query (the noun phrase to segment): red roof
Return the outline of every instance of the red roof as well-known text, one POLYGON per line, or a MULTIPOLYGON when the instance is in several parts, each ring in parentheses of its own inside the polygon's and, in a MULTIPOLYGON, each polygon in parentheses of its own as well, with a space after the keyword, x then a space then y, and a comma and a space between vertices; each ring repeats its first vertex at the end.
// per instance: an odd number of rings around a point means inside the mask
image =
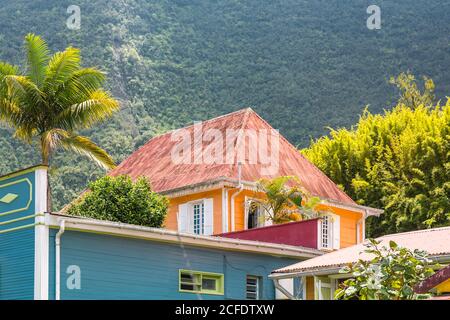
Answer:
MULTIPOLYGON (((176 164, 172 159, 172 151, 179 142, 171 137, 176 130, 153 138, 149 141, 120 164, 117 168, 109 173, 113 176, 126 174, 134 178, 145 176, 149 178, 155 191, 164 192, 201 183, 225 178, 232 179, 237 179, 238 169, 236 158, 229 164, 224 163, 218 164, 176 164)), ((242 162, 242 181, 254 182, 261 178, 273 178, 279 176, 293 175, 299 177, 304 187, 312 194, 327 199, 335 200, 343 203, 354 204, 353 200, 341 190, 323 173, 298 152, 298 150, 283 137, 279 134, 279 163, 277 172, 267 174, 263 174, 261 169, 267 166, 258 159, 256 163, 242 162)), ((207 148, 222 147, 224 160, 227 151, 225 145, 236 149, 239 141, 244 138, 245 132, 253 130, 267 130, 269 136, 273 136, 273 128, 251 109, 248 108, 202 122, 202 133, 213 128, 225 137, 228 129, 240 132, 228 143, 213 138, 211 142, 202 142, 201 152, 204 156, 207 148)), ((195 124, 182 129, 193 137, 195 124)), ((193 160, 195 148, 200 144, 192 140, 191 157, 193 160)), ((268 155, 272 150, 272 143, 268 142, 268 155)), ((246 160, 250 157, 247 153, 246 160)))

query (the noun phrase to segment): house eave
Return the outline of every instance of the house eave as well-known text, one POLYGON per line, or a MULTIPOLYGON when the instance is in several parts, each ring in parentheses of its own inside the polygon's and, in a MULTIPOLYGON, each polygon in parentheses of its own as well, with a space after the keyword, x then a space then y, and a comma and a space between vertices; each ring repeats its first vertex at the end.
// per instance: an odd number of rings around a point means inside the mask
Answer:
POLYGON ((229 251, 236 251, 299 259, 302 260, 312 258, 324 254, 316 249, 286 245, 281 246, 278 244, 255 241, 225 238, 212 236, 205 236, 183 233, 165 229, 146 227, 115 222, 91 219, 58 214, 54 214, 46 213, 46 224, 51 228, 59 228, 61 220, 65 220, 65 229, 83 232, 102 234, 160 242, 214 249, 219 249, 229 251))

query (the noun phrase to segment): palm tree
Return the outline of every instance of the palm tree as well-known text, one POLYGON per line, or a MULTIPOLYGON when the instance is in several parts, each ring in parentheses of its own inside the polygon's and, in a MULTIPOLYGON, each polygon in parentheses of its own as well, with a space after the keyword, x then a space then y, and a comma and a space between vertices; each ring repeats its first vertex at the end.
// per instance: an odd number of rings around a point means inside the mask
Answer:
POLYGON ((101 87, 105 79, 105 74, 94 68, 81 68, 79 49, 69 47, 62 52, 57 52, 51 56, 46 42, 38 36, 29 33, 25 38, 26 60, 26 71, 22 73, 18 67, 0 61, 0 120, 8 124, 15 130, 14 136, 30 144, 38 137, 43 164, 48 165, 51 154, 58 148, 69 150, 85 155, 105 169, 109 169, 115 166, 113 159, 101 148, 88 138, 74 133, 80 129, 86 129, 110 116, 119 109, 119 103, 105 91, 101 87))
POLYGON ((317 206, 320 202, 320 198, 311 196, 302 186, 298 178, 291 176, 282 176, 271 179, 261 179, 257 181, 257 192, 265 194, 265 199, 261 200, 261 204, 266 212, 266 219, 272 220, 273 223, 278 224, 305 219, 309 219, 318 216, 319 212, 317 206))

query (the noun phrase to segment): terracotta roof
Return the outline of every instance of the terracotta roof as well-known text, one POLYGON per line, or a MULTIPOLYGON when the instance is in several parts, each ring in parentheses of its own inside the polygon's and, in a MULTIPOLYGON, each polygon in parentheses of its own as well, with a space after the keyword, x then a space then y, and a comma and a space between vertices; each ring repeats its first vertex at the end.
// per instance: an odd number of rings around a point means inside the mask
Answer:
POLYGON ((450 279, 450 265, 444 268, 443 268, 417 285, 414 289, 416 293, 426 293, 438 285, 450 279))
MULTIPOLYGON (((412 250, 416 249, 425 250, 432 256, 440 256, 450 254, 450 227, 439 228, 422 230, 388 235, 377 238, 377 240, 382 241, 381 245, 388 246, 389 241, 393 240, 400 246, 408 248, 412 250)), ((323 272, 327 269, 334 269, 339 268, 347 264, 355 262, 359 259, 370 260, 373 255, 363 252, 365 248, 363 244, 360 244, 342 249, 302 262, 285 267, 274 271, 274 273, 298 273, 323 272)))
MULTIPOLYGON (((233 160, 230 164, 176 164, 172 159, 171 153, 174 147, 180 143, 171 137, 175 130, 153 138, 122 162, 117 168, 109 173, 113 176, 124 174, 130 175, 133 179, 143 175, 149 178, 155 191, 160 192, 166 192, 184 187, 209 181, 224 179, 237 179, 238 171, 237 161, 233 160)), ((322 172, 299 153, 297 149, 279 134, 279 162, 278 171, 273 174, 263 175, 261 169, 266 165, 258 161, 252 164, 247 162, 242 163, 242 181, 253 182, 261 178, 272 178, 278 176, 294 175, 299 177, 306 189, 314 195, 348 204, 354 204, 353 200, 341 190, 322 172)), ((248 108, 202 122, 202 131, 217 129, 225 138, 227 130, 235 130, 240 133, 231 139, 232 143, 226 145, 236 149, 239 136, 242 140, 245 130, 266 130, 270 134, 273 128, 251 109, 248 108)), ((206 149, 215 147, 214 143, 220 143, 223 148, 224 160, 226 152, 225 142, 212 138, 213 142, 203 142, 202 154, 205 154, 206 149)), ((183 129, 192 136, 194 132, 194 124, 183 129)), ((191 156, 192 160, 196 146, 191 147, 191 156)), ((271 151, 271 144, 268 143, 269 155, 271 151)))

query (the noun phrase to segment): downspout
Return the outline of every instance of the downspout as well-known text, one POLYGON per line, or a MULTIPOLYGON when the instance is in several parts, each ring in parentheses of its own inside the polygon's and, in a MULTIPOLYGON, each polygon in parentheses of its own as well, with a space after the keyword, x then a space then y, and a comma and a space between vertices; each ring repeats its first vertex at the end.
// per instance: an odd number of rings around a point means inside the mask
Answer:
POLYGON ((236 196, 240 194, 243 190, 244 187, 241 180, 241 162, 238 162, 238 187, 237 185, 238 191, 234 193, 231 197, 231 231, 235 231, 235 200, 236 196))
POLYGON ((55 237, 55 300, 60 300, 60 253, 61 241, 61 237, 65 231, 65 220, 61 220, 60 224, 60 228, 58 232, 55 237))
POLYGON ((360 243, 364 241, 365 239, 365 222, 368 216, 368 214, 367 210, 368 209, 364 210, 363 217, 357 221, 357 240, 360 240, 356 243, 360 243))
POLYGON ((277 289, 285 295, 290 300, 298 300, 288 291, 279 283, 279 279, 275 278, 272 278, 272 279, 274 283, 275 288, 277 289))

